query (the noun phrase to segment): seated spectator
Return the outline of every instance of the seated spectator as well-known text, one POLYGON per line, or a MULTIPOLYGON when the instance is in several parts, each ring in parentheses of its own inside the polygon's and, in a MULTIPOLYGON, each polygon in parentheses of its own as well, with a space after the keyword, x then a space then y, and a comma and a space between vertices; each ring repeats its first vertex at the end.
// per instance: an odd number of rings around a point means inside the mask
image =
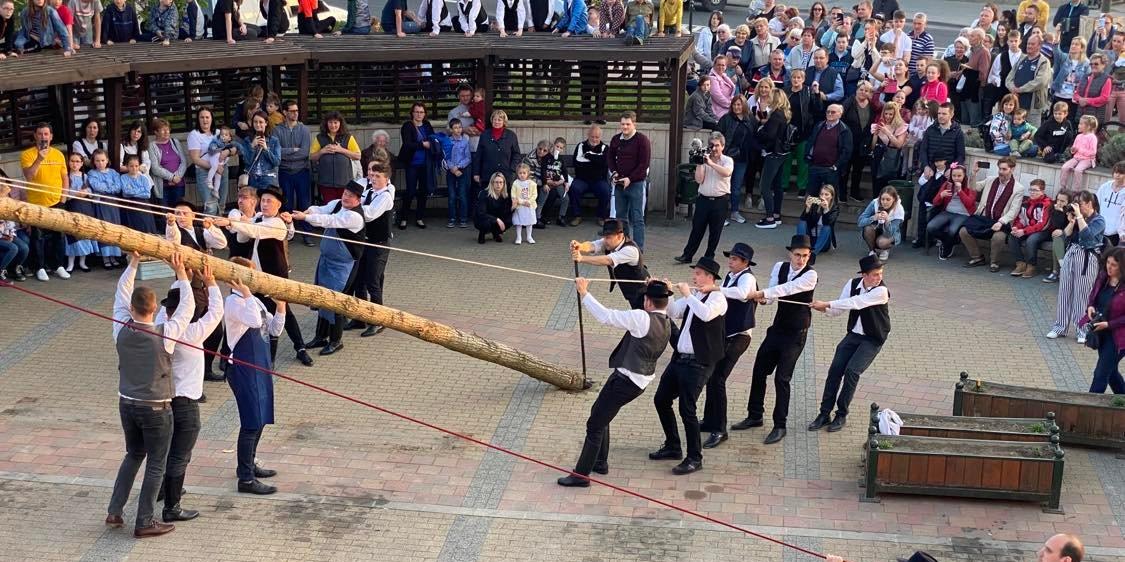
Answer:
POLYGON ((1060 190, 1066 190, 1077 191, 1084 190, 1083 175, 1085 170, 1092 168, 1096 165, 1098 142, 1096 134, 1098 127, 1098 119, 1087 114, 1078 121, 1078 133, 1073 142, 1071 149, 1072 157, 1063 164, 1060 176, 1060 190))
POLYGON ((625 8, 622 0, 606 0, 601 3, 600 10, 600 31, 599 36, 607 38, 616 37, 620 34, 623 28, 625 19, 625 8))
POLYGON ((1013 94, 1008 94, 1003 97, 998 105, 999 111, 991 117, 988 127, 988 133, 992 147, 991 152, 1000 156, 1007 156, 1011 153, 1012 129, 1014 114, 1018 108, 1018 97, 1013 94))
POLYGON ((932 208, 929 212, 939 211, 937 215, 928 221, 926 231, 930 240, 936 241, 939 259, 948 260, 952 255, 959 231, 977 206, 977 193, 968 183, 966 170, 959 163, 952 163, 948 171, 948 178, 941 184, 932 201, 932 208))
POLYGON ((1014 157, 1031 156, 1035 156, 1037 149, 1034 144, 1033 139, 1038 129, 1028 121, 1028 110, 1024 108, 1018 108, 1013 115, 1013 120, 1011 130, 1011 140, 1009 144, 1011 153, 1014 157))
POLYGON ((489 18, 483 4, 483 0, 459 0, 457 3, 457 14, 451 21, 454 31, 462 33, 467 37, 472 37, 479 31, 487 31, 489 18))
POLYGON ((334 17, 329 16, 322 20, 319 17, 320 0, 298 0, 297 22, 298 26, 298 33, 301 35, 310 35, 317 39, 322 38, 324 33, 332 33, 337 21, 334 17))
POLYGON ((1090 69, 1088 74, 1079 83, 1073 96, 1073 101, 1077 108, 1078 116, 1090 115, 1095 117, 1101 122, 1108 121, 1112 110, 1109 103, 1113 88, 1113 81, 1108 70, 1108 58, 1101 52, 1092 55, 1089 61, 1090 69))
POLYGON ((282 34, 288 29, 289 23, 288 16, 286 12, 286 0, 259 0, 260 13, 264 21, 262 26, 258 28, 258 36, 265 39, 265 43, 272 43, 278 35, 282 34))
POLYGON ((67 3, 73 16, 72 38, 75 45, 92 45, 100 32, 102 6, 100 0, 72 0, 67 3))
POLYGON ((477 197, 474 224, 478 231, 478 244, 484 244, 486 236, 490 234, 495 242, 503 242, 502 233, 512 226, 512 202, 504 173, 497 172, 492 175, 486 188, 481 191, 477 197))
POLYGON ((430 36, 435 37, 439 35, 441 31, 448 31, 452 29, 451 21, 449 12, 445 2, 441 0, 422 0, 417 12, 422 33, 429 33, 430 36))
POLYGON ((638 16, 643 22, 643 31, 638 30, 643 36, 647 37, 656 26, 657 20, 655 16, 655 7, 650 0, 632 0, 626 4, 625 25, 628 28, 637 26, 638 16))
MULTIPOLYGON (((341 34, 367 35, 371 32, 372 26, 372 18, 369 0, 351 0, 347 2, 347 15, 341 34)), ((402 9, 406 10, 405 4, 397 0, 389 1, 383 12, 383 22, 384 32, 387 32, 386 22, 387 10, 387 6, 393 5, 402 9)), ((404 15, 404 22, 406 18, 404 15)))
POLYGON ((594 193, 598 202, 596 214, 598 225, 602 225, 609 216, 611 189, 608 179, 608 169, 606 161, 606 153, 608 146, 601 141, 602 130, 598 125, 593 125, 588 128, 586 140, 576 144, 573 154, 574 170, 575 174, 570 187, 570 210, 567 216, 571 217, 570 226, 578 226, 581 222, 581 200, 586 193, 594 193))
POLYGON ((890 249, 901 243, 901 226, 905 218, 905 210, 902 206, 897 190, 892 186, 887 186, 881 190, 877 198, 873 199, 857 219, 857 225, 860 229, 861 235, 870 252, 875 255, 882 261, 886 261, 889 257, 890 249))
MULTIPOLYGON (((1056 319, 1046 337, 1052 339, 1067 336, 1072 326, 1076 327, 1086 310, 1086 304, 1098 271, 1098 255, 1104 242, 1105 220, 1099 213, 1098 198, 1092 193, 1083 191, 1075 194, 1073 202, 1067 212, 1067 226, 1062 230, 1069 244, 1060 266, 1059 279, 1060 285, 1057 300, 1056 319)), ((1079 343, 1085 343, 1085 333, 1079 329, 1077 339, 1079 343)))
POLYGON ((150 4, 147 20, 144 25, 145 32, 140 35, 140 40, 144 42, 160 42, 165 46, 169 45, 171 40, 179 36, 179 15, 177 9, 172 0, 159 0, 150 4))
POLYGON ((241 8, 242 0, 217 0, 214 9, 211 34, 212 39, 224 41, 233 46, 238 40, 244 40, 256 38, 258 34, 241 20, 241 8))
POLYGON ((1045 194, 1046 182, 1041 179, 1035 179, 1030 182, 1027 195, 1023 200, 1015 219, 1012 223, 1010 235, 1008 239, 1009 250, 1016 259, 1016 266, 1009 275, 1026 279, 1032 278, 1038 273, 1037 259, 1041 243, 1049 239, 1052 231, 1048 228, 1051 219, 1053 203, 1045 194))
POLYGON ((0 60, 4 60, 10 56, 18 56, 15 45, 17 23, 14 16, 15 10, 14 0, 0 0, 0 60))
POLYGON ((683 6, 683 2, 660 2, 659 22, 656 35, 658 37, 663 37, 667 34, 674 34, 675 37, 682 37, 682 26, 683 6))
POLYGON ((208 27, 207 22, 207 18, 202 9, 196 0, 188 0, 184 7, 183 14, 180 19, 179 38, 186 42, 202 39, 206 37, 208 27))
POLYGON ((1101 267, 1088 298, 1086 312, 1078 322, 1080 331, 1085 329, 1088 334, 1092 332, 1096 334, 1097 342, 1098 359, 1089 389, 1090 393, 1103 394, 1108 386, 1114 394, 1125 394, 1125 381, 1118 367, 1125 345, 1125 328, 1122 324, 1125 320, 1125 286, 1122 282, 1125 277, 1125 248, 1115 247, 1107 250, 1101 259, 1101 267), (1116 341, 1121 340, 1120 346, 1116 341))
POLYGON ((391 157, 389 143, 389 133, 384 130, 380 129, 373 132, 371 144, 361 152, 361 165, 364 169, 368 169, 371 162, 376 161, 380 161, 385 165, 389 166, 391 157))
POLYGON ((565 216, 569 208, 568 189, 569 177, 560 157, 565 148, 565 139, 559 138, 552 144, 545 140, 540 141, 534 151, 526 156, 524 161, 528 166, 531 173, 531 180, 539 187, 535 200, 536 229, 546 228, 546 222, 542 218, 544 212, 549 205, 558 202, 558 216, 555 224, 566 227, 565 216))
POLYGON ((711 95, 711 86, 712 80, 710 76, 702 76, 699 80, 697 88, 688 99, 683 119, 684 128, 691 129, 704 129, 717 130, 719 117, 716 116, 712 106, 711 95))
MULTIPOLYGON (((26 276, 23 272, 23 265, 29 255, 29 245, 26 236, 21 236, 22 231, 18 223, 11 221, 0 221, 0 281, 6 281, 10 278, 15 281, 26 281, 26 276)), ((11 187, 4 183, 0 183, 0 198, 11 197, 11 187)), ((8 177, 0 171, 0 179, 8 177)))
POLYGON ((1074 126, 1068 118, 1068 105, 1064 102, 1059 102, 1053 105, 1052 119, 1045 122, 1040 126, 1033 137, 1036 152, 1046 163, 1058 163, 1072 143, 1076 134, 1074 126))
MULTIPOLYGON (((1002 157, 997 164, 998 175, 975 183, 974 190, 980 192, 977 208, 974 213, 963 225, 958 234, 970 257, 964 267, 973 267, 984 265, 985 261, 977 244, 977 239, 987 239, 991 241, 989 270, 994 273, 999 271, 999 258, 1011 224, 1018 214, 1026 188, 1015 179, 1014 174, 1015 160, 1010 157, 1002 157)), ((974 178, 980 170, 979 161, 974 164, 973 172, 974 178)))
POLYGON ((1063 230, 1068 224, 1067 212, 1072 202, 1072 193, 1063 191, 1056 194, 1051 210, 1049 221, 1046 230, 1050 232, 1052 245, 1052 259, 1048 275, 1043 278, 1042 283, 1057 283, 1059 279, 1059 270, 1067 249, 1067 239, 1063 230))
POLYGON ((69 45, 64 45, 64 47, 68 47, 73 51, 77 52, 80 48, 79 40, 74 33, 74 18, 73 13, 69 6, 62 0, 48 0, 48 5, 56 10, 63 24, 67 31, 67 35, 70 41, 69 45))
MULTIPOLYGON (((140 20, 133 5, 128 3, 124 0, 115 0, 106 7, 102 14, 102 23, 101 38, 105 45, 109 46, 115 43, 136 43, 138 39, 141 39, 140 20)), ((95 47, 100 46, 95 43, 95 47)))
MULTIPOLYGON (((12 43, 12 51, 20 54, 37 52, 46 48, 61 48, 65 57, 73 55, 70 36, 57 11, 46 3, 46 0, 32 0, 19 12, 20 27, 12 43)), ((116 0, 123 3, 125 0, 116 0)))
POLYGON ((812 243, 814 256, 828 251, 835 244, 835 227, 839 212, 839 205, 833 185, 824 185, 817 196, 806 197, 804 209, 797 223, 796 234, 809 236, 812 243))

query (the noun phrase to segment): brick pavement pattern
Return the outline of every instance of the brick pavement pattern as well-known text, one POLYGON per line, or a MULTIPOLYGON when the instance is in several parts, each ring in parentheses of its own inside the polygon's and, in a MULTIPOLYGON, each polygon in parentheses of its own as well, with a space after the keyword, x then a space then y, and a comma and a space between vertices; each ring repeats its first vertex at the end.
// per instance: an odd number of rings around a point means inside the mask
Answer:
MULTIPOLYGON (((200 405, 204 427, 188 473, 186 504, 203 514, 160 540, 134 541, 127 530, 106 530, 101 522, 123 446, 115 404, 116 366, 108 323, 17 292, 0 289, 0 309, 8 320, 0 334, 0 547, 4 560, 144 560, 160 556, 217 560, 445 560, 456 561, 813 560, 805 555, 597 486, 583 491, 556 487, 557 473, 283 381, 276 383, 277 425, 266 429, 258 456, 278 472, 276 497, 252 498, 234 492, 234 446, 238 418, 226 384, 206 383, 207 403, 200 405)), ((892 560, 921 547, 943 560, 1029 560, 1047 535, 1075 531, 1085 539, 1094 560, 1125 560, 1125 469, 1108 453, 1068 446, 1063 515, 1044 514, 1033 504, 887 495, 879 505, 858 502, 865 424, 854 422, 838 433, 806 434, 802 427, 816 412, 823 379, 846 322, 817 316, 794 382, 790 435, 780 448, 761 445, 765 430, 734 432, 730 441, 705 453, 705 471, 682 478, 646 456, 662 439, 648 390, 614 422, 608 481, 822 552, 840 553, 852 560, 892 560)), ((871 401, 902 411, 948 414, 959 371, 1006 383, 1065 389, 1084 389, 1096 355, 1071 341, 1042 338, 1053 315, 1055 287, 972 269, 907 250, 895 251, 886 273, 892 296, 893 334, 859 388, 853 408, 861 413, 871 401)), ((585 419, 596 392, 561 392, 513 372, 389 331, 370 339, 347 333, 344 350, 306 369, 295 363, 283 337, 277 367, 287 374, 570 468, 581 446, 585 419)), ((562 364, 580 363, 574 288, 558 282, 393 252, 387 271, 387 304, 481 334, 562 364)), ((536 234, 538 245, 478 244, 466 231, 435 228, 397 233, 394 245, 566 276, 574 272, 565 246, 571 238, 591 239, 597 227, 588 222, 579 228, 551 228, 536 234)), ((26 287, 108 313, 116 273, 96 272, 26 287)), ((682 219, 666 224, 655 218, 649 229, 646 262, 655 275, 686 281, 689 270, 672 262, 689 230, 682 219)), ((861 253, 857 235, 844 228, 838 249, 819 258, 820 299, 835 299, 861 253)), ((765 232, 746 224, 727 227, 722 247, 741 239, 756 246, 760 282, 784 252, 793 224, 765 232)), ((745 408, 753 357, 774 310, 763 307, 755 340, 730 379, 731 418, 738 419, 745 408)), ((590 378, 604 382, 606 360, 621 333, 586 320, 586 346, 590 378)), ((311 281, 316 250, 293 246, 294 279, 311 281)), ((593 291, 604 304, 625 308, 620 295, 597 283, 593 291)), ((301 306, 297 315, 310 335, 315 315, 301 306)), ((584 268, 584 273, 604 278, 603 268, 584 268)), ((145 282, 163 292, 167 281, 145 282)))

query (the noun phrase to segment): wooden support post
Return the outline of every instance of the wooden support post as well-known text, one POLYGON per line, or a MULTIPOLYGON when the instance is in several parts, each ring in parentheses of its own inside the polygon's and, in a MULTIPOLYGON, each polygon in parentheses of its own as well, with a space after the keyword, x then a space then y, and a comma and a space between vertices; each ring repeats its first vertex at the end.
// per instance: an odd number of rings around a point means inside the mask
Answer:
MULTIPOLYGON (((108 131, 108 147, 120 147, 122 138, 122 101, 124 77, 115 77, 104 80, 103 84, 106 103, 106 127, 108 131)), ((119 151, 115 148, 108 151, 111 164, 111 169, 115 169, 122 164, 118 161, 119 151)))
POLYGON ((666 219, 671 220, 675 217, 678 176, 677 169, 682 144, 683 130, 682 122, 687 68, 686 64, 680 64, 679 59, 673 58, 668 61, 671 78, 671 107, 669 115, 669 127, 667 149, 667 175, 666 196, 666 219))
POLYGON ((298 86, 297 99, 300 111, 303 112, 303 121, 319 121, 319 116, 315 119, 309 117, 311 110, 308 104, 309 78, 309 63, 302 63, 298 68, 298 86))

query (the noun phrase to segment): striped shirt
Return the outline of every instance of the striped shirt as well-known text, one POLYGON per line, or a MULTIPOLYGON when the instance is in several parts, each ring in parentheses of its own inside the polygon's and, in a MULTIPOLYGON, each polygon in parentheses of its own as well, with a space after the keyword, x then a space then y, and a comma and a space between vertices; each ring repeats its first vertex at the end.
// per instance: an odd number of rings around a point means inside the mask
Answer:
POLYGON ((934 40, 931 34, 925 31, 920 34, 910 33, 909 36, 912 42, 911 56, 908 70, 911 72, 917 72, 917 63, 918 59, 924 56, 932 59, 934 55, 934 40))

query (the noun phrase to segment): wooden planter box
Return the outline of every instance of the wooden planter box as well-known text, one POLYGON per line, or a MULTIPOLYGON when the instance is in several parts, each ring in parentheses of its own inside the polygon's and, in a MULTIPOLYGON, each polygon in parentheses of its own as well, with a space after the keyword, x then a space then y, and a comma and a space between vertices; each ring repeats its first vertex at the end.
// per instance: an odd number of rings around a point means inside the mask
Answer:
POLYGON ((1046 512, 1061 513, 1060 500, 1065 455, 1058 444, 1058 436, 1052 436, 1050 443, 1040 443, 872 434, 865 445, 867 466, 864 501, 877 501, 880 493, 896 493, 983 498, 1040 502, 1046 512))
MULTIPOLYGON (((1060 429, 1054 422, 1054 412, 1050 412, 1043 418, 967 417, 898 413, 904 423, 900 430, 900 434, 913 436, 1024 442, 1050 443, 1050 435, 1057 435, 1060 429)), ((873 404, 873 409, 878 407, 873 404)))
POLYGON ((1125 397, 1112 395, 1064 391, 1007 385, 985 381, 970 380, 969 375, 963 372, 955 388, 953 416, 994 417, 1040 417, 1055 411, 1055 422, 1059 426, 1061 440, 1066 443, 1125 450, 1125 397))

